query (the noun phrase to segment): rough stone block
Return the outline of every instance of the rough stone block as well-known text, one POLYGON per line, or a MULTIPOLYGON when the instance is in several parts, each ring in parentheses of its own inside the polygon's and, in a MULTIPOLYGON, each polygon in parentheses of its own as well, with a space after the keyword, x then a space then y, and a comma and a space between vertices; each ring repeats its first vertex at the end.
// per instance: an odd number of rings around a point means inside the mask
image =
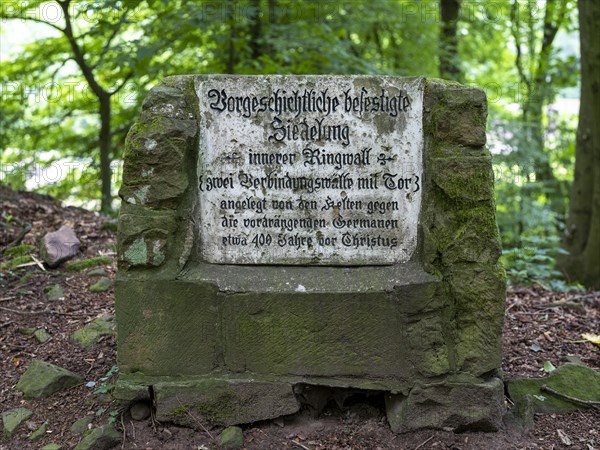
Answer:
POLYGON ((406 432, 426 428, 449 428, 458 432, 466 430, 496 431, 500 428, 504 412, 503 401, 504 389, 502 381, 496 377, 486 381, 454 382, 449 381, 431 385, 415 386, 407 396, 397 395, 387 395, 386 400, 387 419, 394 432, 406 432))
POLYGON ((63 225, 56 231, 48 233, 43 237, 40 243, 40 255, 50 268, 57 268, 61 263, 75 257, 80 247, 80 242, 72 229, 68 225, 63 225))
POLYGON ((156 418, 160 421, 168 421, 194 428, 199 428, 198 420, 215 425, 227 426, 235 424, 243 424, 292 414, 298 411, 300 406, 295 397, 291 385, 284 383, 255 381, 251 382, 213 378, 193 379, 181 382, 160 382, 153 385, 157 407, 156 412, 156 418))

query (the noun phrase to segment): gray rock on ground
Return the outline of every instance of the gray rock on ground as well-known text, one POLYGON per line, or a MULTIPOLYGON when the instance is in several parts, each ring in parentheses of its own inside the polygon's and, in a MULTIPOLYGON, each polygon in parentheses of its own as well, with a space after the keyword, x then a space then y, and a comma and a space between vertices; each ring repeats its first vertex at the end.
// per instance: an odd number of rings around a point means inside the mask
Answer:
POLYGON ((553 371, 546 378, 518 378, 507 381, 507 391, 513 402, 518 406, 527 401, 529 396, 533 403, 533 408, 536 413, 564 413, 571 412, 587 407, 585 402, 600 402, 600 372, 580 364, 567 363, 553 371))
POLYGON ((38 360, 33 360, 16 385, 16 389, 22 392, 25 398, 30 399, 47 397, 63 389, 73 386, 82 382, 83 380, 80 376, 53 364, 38 360))
POLYGON ((112 448, 120 443, 122 438, 121 433, 118 432, 113 425, 109 424, 94 429, 86 435, 84 437, 74 449, 75 450, 107 450, 112 448))
POLYGON ((113 285, 113 284, 112 280, 106 277, 101 277, 97 282, 90 286, 89 290, 92 292, 97 293, 104 292, 110 289, 113 285))
POLYGON ((244 443, 243 436, 243 432, 241 428, 235 426, 231 426, 224 429, 220 437, 220 446, 225 449, 239 449, 243 447, 244 443))
POLYGON ((107 335, 111 335, 115 333, 115 324, 113 318, 109 316, 103 316, 97 318, 83 327, 73 332, 72 337, 73 340, 82 347, 86 349, 90 348, 95 345, 100 337, 107 335))
POLYGON ((47 291, 47 296, 49 301, 55 301, 63 299, 65 295, 64 293, 64 289, 58 284, 53 284, 55 285, 50 286, 48 290, 47 291))
POLYGON ((89 277, 105 277, 107 276, 107 272, 102 268, 94 268, 96 269, 92 269, 85 274, 89 277))
POLYGON ((34 431, 32 433, 29 437, 29 440, 36 440, 44 436, 46 433, 48 429, 49 422, 47 421, 46 421, 39 427, 34 431))
POLYGON ((70 431, 76 434, 82 434, 87 431, 88 431, 89 427, 87 426, 93 422, 93 417, 91 416, 86 416, 74 422, 70 428, 70 431))
POLYGON ((21 425, 33 415, 32 411, 26 408, 15 408, 1 413, 3 425, 3 433, 5 437, 11 437, 21 425))
POLYGON ((40 243, 40 255, 50 268, 56 268, 63 262, 73 258, 77 253, 80 246, 80 242, 75 233, 69 226, 63 225, 59 230, 48 233, 43 237, 40 243))
POLYGON ((139 421, 147 419, 151 414, 151 410, 149 405, 145 402, 136 402, 131 406, 130 410, 130 414, 133 420, 139 421))

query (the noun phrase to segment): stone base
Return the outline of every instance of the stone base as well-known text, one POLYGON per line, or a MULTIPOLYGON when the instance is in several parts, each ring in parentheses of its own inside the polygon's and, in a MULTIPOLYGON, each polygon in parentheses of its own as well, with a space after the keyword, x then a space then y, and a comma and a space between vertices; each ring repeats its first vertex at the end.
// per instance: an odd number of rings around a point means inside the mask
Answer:
MULTIPOLYGON (((453 305, 446 300, 440 280, 426 273, 416 264, 362 268, 334 268, 224 266, 193 264, 176 279, 132 273, 119 276, 117 286, 118 360, 121 374, 114 396, 126 402, 153 400, 158 419, 196 428, 201 423, 224 426, 254 422, 296 413, 303 403, 317 411, 324 405, 302 394, 302 386, 357 389, 387 396, 388 417, 393 430, 399 432, 422 428, 497 429, 503 409, 502 384, 498 379, 482 380, 486 373, 492 373, 500 362, 494 342, 479 342, 486 348, 466 347, 469 354, 478 353, 477 373, 469 372, 457 364, 460 348, 455 342, 456 332, 452 325, 453 305)), ((471 361, 465 358, 465 366, 472 367, 471 361)))
POLYGON ((180 379, 169 377, 145 377, 138 375, 121 375, 115 390, 115 397, 127 401, 152 400, 155 406, 155 416, 157 420, 194 428, 198 428, 200 423, 221 426, 250 423, 292 414, 299 410, 300 404, 296 399, 291 384, 278 382, 261 382, 238 379, 195 377, 180 379))
POLYGON ((386 395, 386 409, 388 421, 392 430, 396 432, 404 432, 427 428, 438 428, 451 429, 458 432, 467 430, 476 431, 496 431, 502 426, 502 419, 505 412, 504 401, 504 385, 500 379, 494 377, 486 381, 457 382, 447 381, 414 387, 407 396, 397 395, 386 395))

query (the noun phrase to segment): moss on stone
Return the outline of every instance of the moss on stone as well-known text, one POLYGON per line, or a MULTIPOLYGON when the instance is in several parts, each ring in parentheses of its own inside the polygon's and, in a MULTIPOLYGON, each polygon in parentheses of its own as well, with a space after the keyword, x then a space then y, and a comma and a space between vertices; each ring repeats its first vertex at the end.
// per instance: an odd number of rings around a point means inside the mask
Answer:
POLYGON ((3 256, 20 256, 25 255, 31 253, 35 250, 36 246, 29 244, 21 244, 19 245, 5 250, 4 249, 3 256))
POLYGON ((0 270, 10 270, 15 269, 19 266, 23 264, 26 264, 32 261, 32 257, 29 255, 23 255, 21 256, 17 256, 7 261, 0 264, 0 270))
POLYGON ((64 265, 68 270, 77 272, 94 267, 111 264, 112 263, 112 259, 106 256, 98 256, 80 260, 69 261, 64 265))

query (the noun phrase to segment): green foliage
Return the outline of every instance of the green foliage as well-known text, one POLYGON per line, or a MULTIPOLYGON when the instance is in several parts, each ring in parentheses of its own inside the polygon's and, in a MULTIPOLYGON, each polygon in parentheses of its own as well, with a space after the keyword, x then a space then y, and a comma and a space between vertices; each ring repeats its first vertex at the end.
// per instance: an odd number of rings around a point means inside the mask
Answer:
POLYGON ((582 286, 574 285, 570 285, 562 279, 562 274, 556 270, 556 256, 567 253, 559 246, 560 240, 557 236, 551 236, 544 238, 536 236, 522 238, 523 245, 522 247, 503 250, 501 260, 506 268, 507 275, 510 283, 516 285, 538 284, 547 289, 563 291, 576 290, 580 290, 582 286))
POLYGON ((69 261, 64 264, 66 268, 71 271, 81 271, 86 269, 103 265, 111 264, 112 260, 106 256, 98 256, 82 260, 69 261))
POLYGON ((118 366, 113 365, 105 375, 99 379, 101 383, 99 387, 95 389, 94 393, 99 394, 109 394, 114 388, 114 383, 110 382, 111 378, 112 378, 118 374, 118 366))
MULTIPOLYGON (((73 38, 84 52, 83 58, 99 87, 111 95, 110 146, 113 192, 120 186, 121 153, 127 133, 149 89, 167 75, 183 73, 300 74, 373 74, 438 76, 440 18, 437 3, 408 0, 373 0, 369 2, 323 2, 316 0, 290 2, 259 0, 220 1, 108 0, 100 2, 72 2, 73 38)), ((483 0, 462 3, 458 26, 458 62, 468 83, 484 87, 488 96, 490 115, 488 127, 496 174, 497 217, 504 247, 518 250, 516 255, 502 257, 514 282, 549 282, 559 276, 553 268, 560 236, 563 232, 574 162, 575 120, 548 108, 561 88, 576 86, 579 76, 578 57, 556 46, 559 35, 576 29, 576 2, 572 0, 541 1, 519 0, 504 3, 483 0), (543 44, 548 32, 559 31, 552 45, 543 44)), ((0 181, 17 189, 35 190, 97 210, 100 196, 99 101, 89 80, 82 71, 60 21, 46 23, 47 32, 2 60, 0 122, 0 181)), ((40 19, 43 0, 33 0, 0 10, 0 21, 40 19)), ((69 270, 81 270, 96 264, 75 268, 79 262, 69 262, 69 270)))

